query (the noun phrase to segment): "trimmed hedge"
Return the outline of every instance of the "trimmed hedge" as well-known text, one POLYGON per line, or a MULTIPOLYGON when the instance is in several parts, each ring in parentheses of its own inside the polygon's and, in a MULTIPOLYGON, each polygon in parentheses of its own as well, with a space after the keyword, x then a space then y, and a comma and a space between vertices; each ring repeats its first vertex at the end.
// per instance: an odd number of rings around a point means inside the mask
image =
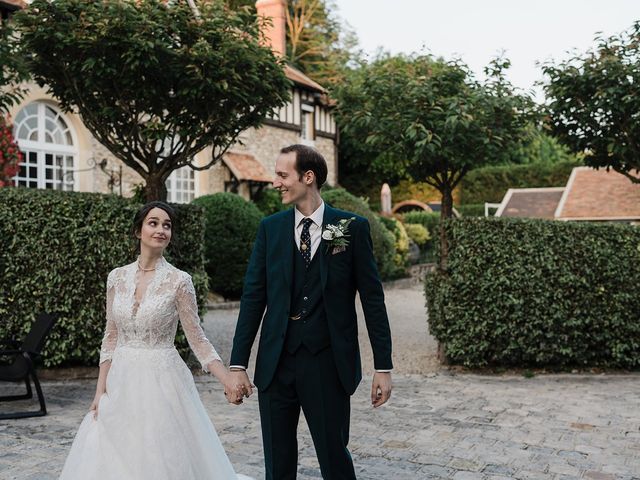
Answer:
POLYGON ((253 246, 258 227, 263 215, 256 205, 233 193, 224 192, 198 197, 192 203, 203 208, 205 212, 205 265, 209 278, 209 283, 211 290, 228 298, 239 299, 242 293, 244 278, 253 246))
MULTIPOLYGON (((61 312, 61 316, 51 333, 43 355, 45 366, 96 365, 99 357, 99 349, 105 325, 106 279, 110 270, 134 261, 136 257, 135 244, 129 233, 134 215, 140 205, 119 197, 110 195, 15 188, 2 188, 0 192, 0 331, 0 338, 22 338, 40 311, 61 312)), ((206 299, 207 279, 204 271, 202 242, 203 230, 201 209, 187 205, 175 205, 178 217, 176 235, 167 252, 167 261, 192 274, 201 307, 206 299)), ((183 357, 189 353, 181 330, 176 340, 183 357)))
POLYGON ((465 175, 461 182, 461 204, 483 204, 487 202, 497 203, 501 201, 509 188, 560 187, 565 186, 573 168, 580 164, 571 161, 552 164, 542 163, 536 163, 520 165, 494 166, 477 169, 471 171, 465 175))
POLYGON ((484 204, 467 204, 463 205, 455 206, 456 210, 460 213, 461 216, 466 217, 484 217, 485 209, 484 204))
POLYGON ((499 218, 464 218, 445 224, 451 239, 447 274, 436 272, 427 275, 425 285, 431 333, 445 345, 447 356, 452 362, 474 367, 487 365, 553 367, 592 366, 636 369, 640 366, 640 240, 640 228, 618 224, 598 224, 499 218))
POLYGON ((395 237, 382 223, 377 215, 371 210, 366 202, 343 189, 339 188, 325 191, 323 188, 322 195, 325 202, 336 208, 355 213, 367 218, 369 222, 374 252, 380 276, 384 280, 392 278, 396 275, 396 266, 394 262, 395 250, 395 237))

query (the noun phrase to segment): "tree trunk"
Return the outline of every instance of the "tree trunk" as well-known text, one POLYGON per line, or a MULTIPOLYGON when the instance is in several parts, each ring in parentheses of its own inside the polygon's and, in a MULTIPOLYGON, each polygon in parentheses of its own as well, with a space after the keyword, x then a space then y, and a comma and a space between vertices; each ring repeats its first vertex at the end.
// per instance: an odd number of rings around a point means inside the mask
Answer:
POLYGON ((144 192, 146 201, 148 202, 155 201, 167 201, 167 189, 165 184, 165 180, 161 176, 151 175, 146 178, 146 184, 144 192))
POLYGON ((441 191, 442 195, 441 206, 440 231, 440 242, 439 269, 442 273, 446 271, 447 267, 449 244, 446 234, 444 223, 448 219, 452 217, 453 206, 452 189, 449 185, 443 185, 441 191))

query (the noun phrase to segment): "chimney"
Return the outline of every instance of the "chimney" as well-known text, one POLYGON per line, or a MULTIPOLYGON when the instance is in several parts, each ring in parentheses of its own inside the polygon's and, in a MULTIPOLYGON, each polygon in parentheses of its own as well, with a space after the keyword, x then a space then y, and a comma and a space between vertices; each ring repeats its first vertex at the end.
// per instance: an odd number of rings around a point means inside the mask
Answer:
POLYGON ((286 54, 286 12, 287 4, 286 0, 259 0, 255 3, 258 16, 267 18, 271 20, 271 24, 265 27, 264 36, 267 44, 277 56, 282 57, 286 54))

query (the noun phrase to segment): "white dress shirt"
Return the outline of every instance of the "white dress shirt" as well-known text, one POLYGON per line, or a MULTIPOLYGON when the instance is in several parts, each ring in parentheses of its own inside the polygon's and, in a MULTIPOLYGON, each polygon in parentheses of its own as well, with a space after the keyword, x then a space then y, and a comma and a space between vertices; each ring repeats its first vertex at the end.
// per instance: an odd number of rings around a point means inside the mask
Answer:
POLYGON ((325 206, 323 201, 318 208, 308 217, 306 217, 295 207, 294 232, 294 237, 297 248, 300 249, 300 240, 303 227, 302 221, 306 218, 310 218, 313 222, 310 226, 309 231, 311 239, 311 259, 314 256, 320 244, 322 236, 322 226, 325 206))

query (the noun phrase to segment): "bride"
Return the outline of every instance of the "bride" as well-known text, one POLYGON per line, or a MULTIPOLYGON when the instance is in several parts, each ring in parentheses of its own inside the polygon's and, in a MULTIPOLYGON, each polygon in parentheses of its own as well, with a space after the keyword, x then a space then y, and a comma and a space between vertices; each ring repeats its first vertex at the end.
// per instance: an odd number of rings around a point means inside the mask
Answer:
POLYGON ((138 239, 140 254, 136 262, 110 271, 107 281, 106 327, 100 353, 100 367, 95 398, 77 433, 61 475, 60 480, 170 480, 249 479, 235 473, 200 399, 191 373, 174 348, 174 338, 179 320, 192 349, 205 371, 210 372, 223 384, 228 401, 237 404, 252 392, 239 391, 233 384, 226 368, 200 327, 195 292, 190 275, 170 265, 162 256, 171 239, 175 222, 173 208, 162 202, 151 202, 142 207, 134 218, 133 232, 138 239))

